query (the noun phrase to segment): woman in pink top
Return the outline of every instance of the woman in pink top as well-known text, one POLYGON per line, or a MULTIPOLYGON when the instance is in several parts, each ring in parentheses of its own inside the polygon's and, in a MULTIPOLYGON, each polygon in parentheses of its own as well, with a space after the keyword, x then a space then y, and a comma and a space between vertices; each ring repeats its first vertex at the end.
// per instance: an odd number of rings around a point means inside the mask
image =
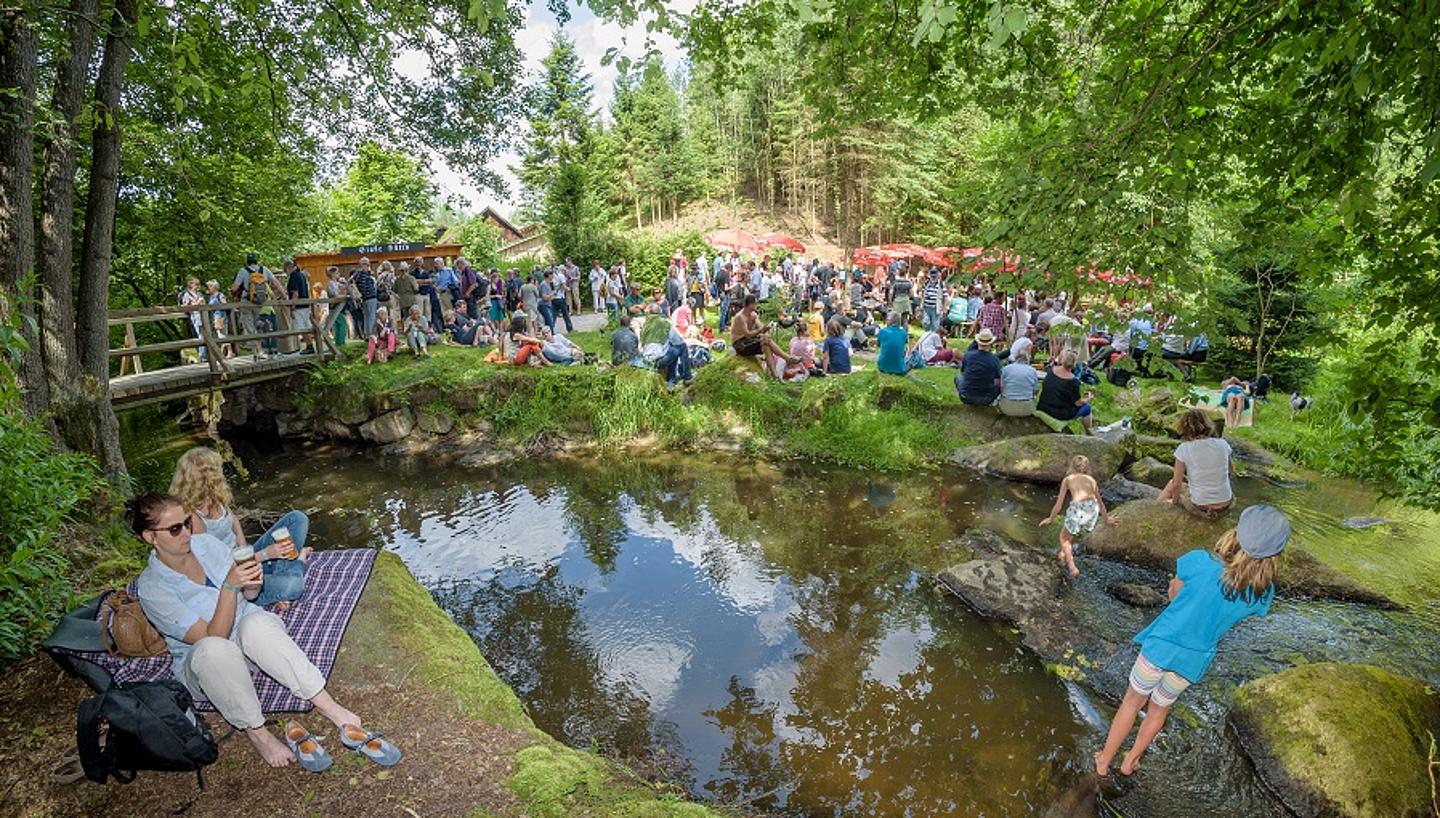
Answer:
POLYGON ((694 323, 691 302, 687 299, 675 310, 671 313, 671 320, 674 327, 682 336, 690 336, 694 327, 694 323))
POLYGON ((815 361, 815 344, 809 337, 809 329, 806 323, 799 321, 796 325, 796 334, 792 339, 789 349, 790 355, 797 360, 786 369, 785 376, 786 380, 820 373, 815 361))

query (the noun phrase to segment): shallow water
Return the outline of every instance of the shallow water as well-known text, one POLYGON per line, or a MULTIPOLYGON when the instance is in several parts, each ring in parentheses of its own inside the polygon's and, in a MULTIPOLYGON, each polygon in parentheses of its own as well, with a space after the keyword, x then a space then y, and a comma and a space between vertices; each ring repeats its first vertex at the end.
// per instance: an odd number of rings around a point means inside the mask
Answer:
MULTIPOLYGON (((1054 535, 1034 528, 1053 500, 1051 491, 957 472, 900 478, 845 470, 698 458, 564 461, 476 471, 380 460, 348 448, 308 446, 247 455, 254 478, 240 493, 248 504, 277 510, 307 496, 316 544, 379 545, 397 552, 521 697, 539 726, 574 746, 596 748, 682 784, 696 797, 755 810, 810 815, 1031 815, 1060 800, 1102 738, 1060 680, 1046 673, 1007 627, 982 621, 933 587, 932 572, 968 557, 952 540, 971 527, 988 527, 1040 546, 1054 535)), ((1287 600, 1266 620, 1245 622, 1227 639, 1212 673, 1188 695, 1146 763, 1148 784, 1112 802, 1127 815, 1281 814, 1231 746, 1222 726, 1229 689, 1249 678, 1306 660, 1370 661, 1439 683, 1434 608, 1392 614, 1355 606, 1287 600)), ((1411 538, 1416 514, 1404 509, 1377 512, 1356 492, 1342 502, 1316 489, 1283 489, 1245 479, 1240 495, 1286 505, 1306 546, 1387 592, 1432 595, 1440 557, 1433 532, 1411 538), (1338 519, 1374 512, 1406 521, 1395 527, 1335 535, 1338 519), (1347 552, 1361 537, 1379 541, 1358 557, 1347 552), (1399 568, 1385 554, 1413 550, 1399 568)), ((1087 559, 1077 593, 1098 630, 1121 642, 1153 615, 1118 603, 1097 589, 1109 579, 1164 581, 1161 575, 1087 559)), ((1123 650, 1102 660, 1079 690, 1108 720, 1134 653, 1123 650)))

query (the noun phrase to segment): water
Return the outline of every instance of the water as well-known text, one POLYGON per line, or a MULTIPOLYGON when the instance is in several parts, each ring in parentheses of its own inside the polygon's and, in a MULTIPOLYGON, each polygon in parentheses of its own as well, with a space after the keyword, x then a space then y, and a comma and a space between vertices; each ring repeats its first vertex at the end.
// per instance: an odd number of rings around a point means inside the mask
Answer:
MULTIPOLYGON (((247 456, 255 479, 240 492, 247 505, 282 510, 304 495, 314 517, 313 536, 319 544, 379 544, 398 553, 522 698, 540 728, 575 746, 592 747, 684 786, 693 796, 749 810, 802 815, 1031 815, 1062 799, 1102 740, 1094 722, 1108 720, 1134 654, 1123 650, 1103 660, 1081 687, 1071 688, 1046 672, 1007 626, 982 621, 933 588, 932 572, 968 557, 954 538, 978 525, 1047 547, 1054 532, 1035 529, 1053 499, 1052 491, 965 474, 882 476, 853 471, 701 458, 551 462, 481 472, 380 460, 346 448, 310 447, 247 456)), ((1303 661, 1367 661, 1440 684, 1433 591, 1440 555, 1427 514, 1375 504, 1352 485, 1287 490, 1247 479, 1237 488, 1244 501, 1277 501, 1295 518, 1298 539, 1338 567, 1415 606, 1398 614, 1339 604, 1286 601, 1267 619, 1246 621, 1226 640, 1212 672, 1185 697, 1146 764, 1149 783, 1111 802, 1127 815, 1282 814, 1229 743, 1223 725, 1229 690, 1244 680, 1303 661), (1334 525, 1349 515, 1377 513, 1401 521, 1394 527, 1351 532, 1334 525)), ((1096 590, 1108 580, 1164 577, 1091 559, 1076 591, 1095 627, 1121 643, 1153 614, 1126 607, 1096 590)))

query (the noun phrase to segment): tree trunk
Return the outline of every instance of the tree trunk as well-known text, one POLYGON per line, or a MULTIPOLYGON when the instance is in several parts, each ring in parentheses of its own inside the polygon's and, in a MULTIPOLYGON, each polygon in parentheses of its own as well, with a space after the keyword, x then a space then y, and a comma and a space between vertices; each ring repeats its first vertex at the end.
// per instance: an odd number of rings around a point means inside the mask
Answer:
POLYGON ((95 22, 99 0, 71 0, 66 26, 65 50, 58 61, 52 104, 52 123, 43 135, 45 152, 41 184, 40 243, 37 263, 41 273, 40 320, 43 338, 43 356, 52 402, 73 391, 79 380, 79 362, 75 336, 73 296, 73 227, 76 161, 76 125, 82 109, 95 41, 95 22))
POLYGON ((120 99, 131 49, 127 39, 137 15, 138 0, 117 0, 96 85, 96 119, 92 139, 92 160, 85 223, 77 322, 87 410, 91 423, 76 423, 90 430, 88 450, 95 454, 110 477, 117 478, 125 472, 117 422, 109 401, 108 310, 109 275, 112 257, 121 143, 121 120, 120 99))
POLYGON ((0 11, 0 317, 19 316, 19 329, 28 344, 21 357, 19 373, 24 409, 33 416, 40 417, 50 408, 34 308, 34 180, 33 141, 38 39, 28 5, 0 11))

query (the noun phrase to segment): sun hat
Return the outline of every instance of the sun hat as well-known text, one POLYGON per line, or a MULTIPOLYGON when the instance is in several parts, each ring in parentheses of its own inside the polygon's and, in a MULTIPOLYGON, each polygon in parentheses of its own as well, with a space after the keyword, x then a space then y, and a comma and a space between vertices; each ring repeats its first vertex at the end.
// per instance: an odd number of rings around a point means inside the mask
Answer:
POLYGON ((1271 505, 1257 504, 1246 508, 1240 515, 1236 529, 1237 541, 1246 554, 1257 559, 1272 557, 1283 551, 1291 534, 1291 524, 1280 510, 1271 505))
POLYGON ((992 331, 987 328, 979 330, 975 338, 976 342, 982 346, 987 346, 993 344, 995 340, 995 337, 992 331))
POLYGON ((517 319, 523 319, 528 317, 523 309, 518 309, 512 314, 512 318, 517 319))

